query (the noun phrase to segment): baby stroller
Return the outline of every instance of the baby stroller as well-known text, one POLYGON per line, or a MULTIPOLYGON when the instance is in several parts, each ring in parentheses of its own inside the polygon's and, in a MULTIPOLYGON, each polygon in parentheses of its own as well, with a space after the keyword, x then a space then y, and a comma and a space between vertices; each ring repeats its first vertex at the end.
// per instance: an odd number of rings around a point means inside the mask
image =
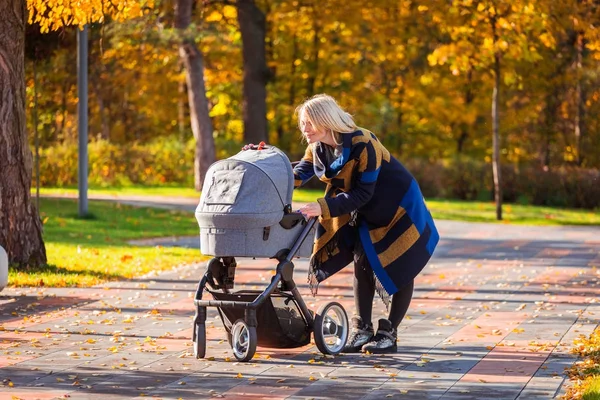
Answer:
POLYGON ((322 353, 333 355, 340 353, 345 345, 349 330, 347 314, 341 304, 333 302, 323 305, 315 314, 307 308, 293 279, 293 257, 310 257, 316 219, 306 220, 301 213, 293 212, 291 205, 294 181, 291 163, 283 152, 273 146, 254 146, 249 150, 243 151, 227 159, 214 163, 207 172, 200 201, 195 213, 200 229, 201 253, 215 257, 208 262, 206 271, 198 285, 194 301, 196 308, 193 330, 194 356, 202 359, 206 353, 206 322, 207 307, 216 307, 227 333, 227 338, 237 360, 248 361, 255 355, 257 345, 278 348, 300 347, 310 343, 310 334, 313 333, 315 344, 322 353), (266 289, 233 291, 237 264, 235 257, 264 257, 278 260, 275 273, 266 289), (211 300, 203 298, 206 292, 213 296, 211 300))

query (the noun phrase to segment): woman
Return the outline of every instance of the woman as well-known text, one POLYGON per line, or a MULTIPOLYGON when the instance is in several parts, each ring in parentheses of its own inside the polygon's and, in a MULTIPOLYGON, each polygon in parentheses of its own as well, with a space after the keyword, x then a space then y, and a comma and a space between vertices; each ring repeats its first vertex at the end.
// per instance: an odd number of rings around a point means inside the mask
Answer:
POLYGON ((357 316, 352 318, 352 329, 344 352, 358 352, 383 353, 396 351, 397 328, 404 317, 411 301, 415 276, 425 267, 440 238, 417 183, 411 175, 368 130, 358 127, 351 116, 342 110, 333 98, 327 95, 316 95, 297 108, 300 129, 308 143, 304 157, 294 169, 295 187, 299 187, 315 175, 327 184, 324 197, 299 209, 306 217, 319 217, 314 247, 309 270, 309 282, 314 295, 318 284, 353 261, 354 265, 354 291, 357 316), (373 301, 376 290, 389 311, 388 319, 380 319, 376 333, 371 322, 373 301))

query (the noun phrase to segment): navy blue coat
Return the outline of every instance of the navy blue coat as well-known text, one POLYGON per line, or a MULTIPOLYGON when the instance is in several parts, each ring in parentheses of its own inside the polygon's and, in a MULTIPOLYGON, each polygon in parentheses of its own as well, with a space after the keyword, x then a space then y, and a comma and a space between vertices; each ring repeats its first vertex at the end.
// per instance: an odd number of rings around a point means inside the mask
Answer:
POLYGON ((309 145, 302 160, 294 169, 295 187, 300 186, 315 175, 327 184, 324 198, 318 199, 322 212, 318 225, 309 271, 309 282, 315 294, 317 284, 352 262, 355 241, 359 239, 378 282, 378 291, 385 290, 390 296, 415 278, 428 262, 439 240, 439 234, 416 181, 406 168, 382 145, 373 133, 361 128, 355 132, 342 134, 343 143, 339 157, 331 157, 331 149, 322 144, 309 145))

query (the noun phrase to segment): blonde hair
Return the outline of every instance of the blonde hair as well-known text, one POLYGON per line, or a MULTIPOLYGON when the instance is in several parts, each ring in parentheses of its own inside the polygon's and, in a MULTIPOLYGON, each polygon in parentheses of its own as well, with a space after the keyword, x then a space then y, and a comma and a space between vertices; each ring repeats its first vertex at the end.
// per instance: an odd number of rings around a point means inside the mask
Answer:
POLYGON ((296 114, 298 118, 298 127, 302 130, 303 119, 308 119, 314 128, 321 129, 332 132, 334 141, 337 145, 342 143, 341 134, 355 132, 358 128, 354 121, 352 116, 341 108, 333 97, 325 94, 319 94, 312 97, 304 102, 296 108, 296 114))

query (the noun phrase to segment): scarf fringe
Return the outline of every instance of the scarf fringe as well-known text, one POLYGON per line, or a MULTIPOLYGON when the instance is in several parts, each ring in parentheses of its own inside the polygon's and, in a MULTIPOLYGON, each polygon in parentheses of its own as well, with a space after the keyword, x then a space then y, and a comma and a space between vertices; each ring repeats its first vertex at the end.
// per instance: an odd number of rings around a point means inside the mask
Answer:
POLYGON ((328 260, 331 255, 338 248, 339 232, 336 232, 332 238, 316 253, 310 259, 307 281, 312 295, 314 298, 317 294, 320 281, 324 280, 323 271, 321 271, 321 265, 328 260))
POLYGON ((374 274, 375 280, 375 288, 378 295, 385 306, 386 307, 386 311, 389 312, 389 308, 391 297, 391 296, 385 289, 379 280, 376 274, 374 274))
POLYGON ((311 293, 313 297, 316 297, 318 291, 319 281, 318 281, 315 273, 310 270, 309 269, 308 278, 308 283, 311 293))

